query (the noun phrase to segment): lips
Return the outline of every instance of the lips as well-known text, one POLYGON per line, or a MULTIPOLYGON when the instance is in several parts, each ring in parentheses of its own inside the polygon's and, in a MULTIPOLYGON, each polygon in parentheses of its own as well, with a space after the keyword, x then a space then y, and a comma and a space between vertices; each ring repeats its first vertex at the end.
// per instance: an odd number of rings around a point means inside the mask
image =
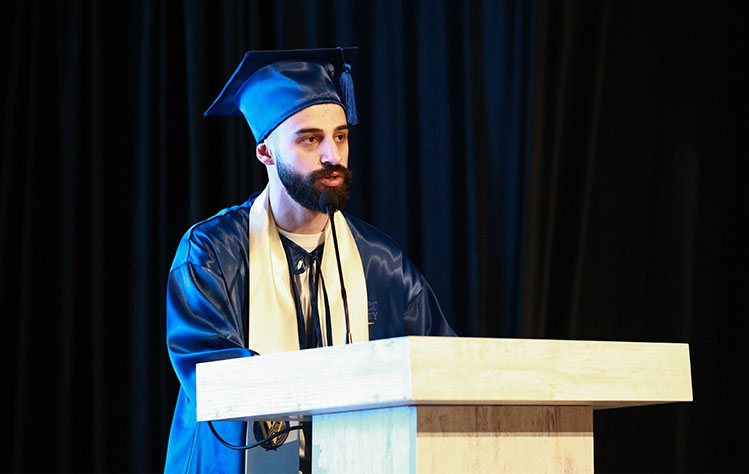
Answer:
POLYGON ((339 172, 334 172, 329 175, 325 177, 320 179, 320 182, 324 185, 328 187, 335 187, 339 186, 343 183, 344 179, 343 175, 339 172))

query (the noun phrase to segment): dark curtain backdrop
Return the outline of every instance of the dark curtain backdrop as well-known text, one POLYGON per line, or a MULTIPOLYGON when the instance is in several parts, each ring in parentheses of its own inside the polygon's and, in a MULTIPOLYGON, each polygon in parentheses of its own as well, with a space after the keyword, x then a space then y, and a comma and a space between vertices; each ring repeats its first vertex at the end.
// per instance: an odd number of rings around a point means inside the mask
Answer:
POLYGON ((11 443, 4 445, 0 471, 154 471, 161 470, 178 386, 165 350, 165 282, 178 240, 190 225, 246 198, 265 184, 265 171, 255 158, 251 132, 242 118, 202 118, 201 113, 210 105, 247 50, 356 45, 362 50, 353 70, 362 125, 352 131, 351 166, 355 174, 350 211, 394 236, 428 277, 455 329, 462 335, 511 336, 519 334, 526 189, 530 135, 533 5, 502 1, 464 3, 459 1, 381 2, 318 1, 272 2, 125 1, 121 2, 23 1, 7 3, 1 19, 4 42, 2 188, 0 199, 2 292, 5 327, 3 406, 12 407, 6 417, 11 443))
POLYGON ((747 218, 746 175, 739 171, 747 157, 746 137, 749 130, 746 60, 749 55, 747 27, 749 3, 658 1, 539 1, 536 13, 535 79, 529 189, 528 224, 522 335, 529 337, 632 341, 689 342, 692 364, 694 403, 595 412, 596 466, 600 471, 677 472, 747 472, 746 436, 733 436, 734 429, 749 423, 747 404, 746 341, 749 331, 746 291, 747 234, 739 224, 747 218))
POLYGON ((0 20, 5 74, 0 75, 2 154, 0 182, 0 287, 4 327, 2 403, 10 442, 4 443, 0 471, 158 471, 162 467, 177 385, 164 346, 165 281, 179 238, 191 224, 237 202, 264 186, 264 171, 254 158, 254 142, 242 118, 201 118, 246 50, 351 45, 362 48, 354 72, 361 122, 352 134, 351 164, 355 177, 350 212, 380 227, 401 243, 432 284, 453 327, 463 336, 627 340, 691 342, 696 403, 597 413, 596 466, 599 471, 740 471, 749 468, 730 429, 748 422, 740 396, 744 383, 741 343, 747 332, 741 265, 747 255, 736 222, 747 214, 738 159, 746 156, 747 111, 741 66, 746 53, 744 4, 565 1, 227 1, 6 2, 0 20))

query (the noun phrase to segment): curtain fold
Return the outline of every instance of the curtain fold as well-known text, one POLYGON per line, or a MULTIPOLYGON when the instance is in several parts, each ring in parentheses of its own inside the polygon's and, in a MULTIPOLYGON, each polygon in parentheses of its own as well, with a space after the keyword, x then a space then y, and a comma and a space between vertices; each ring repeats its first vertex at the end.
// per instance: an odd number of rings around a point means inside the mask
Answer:
POLYGON ((247 50, 358 45, 361 49, 353 70, 361 124, 351 132, 352 195, 348 211, 384 230, 400 242, 433 286, 452 325, 461 336, 689 342, 695 403, 597 412, 596 417, 596 470, 608 472, 745 471, 742 439, 729 434, 748 421, 744 404, 743 350, 747 326, 744 216, 748 205, 742 170, 749 119, 744 60, 748 55, 745 2, 435 0, 350 2, 346 0, 59 2, 8 1, 0 20, 2 50, 0 149, 0 287, 5 340, 2 349, 6 383, 0 393, 12 439, 0 461, 0 472, 156 472, 162 468, 177 386, 165 348, 165 285, 174 250, 186 228, 262 188, 266 178, 244 118, 201 118, 247 50))
POLYGON ((351 166, 355 174, 349 212, 383 229, 399 241, 432 284, 453 327, 463 336, 515 336, 519 334, 527 161, 530 134, 533 4, 501 0, 352 2, 341 0, 250 2, 218 1, 47 2, 9 1, 0 20, 7 73, 0 77, 2 100, 2 154, 0 165, 0 283, 6 339, 3 350, 10 383, 1 392, 3 406, 12 407, 7 426, 14 440, 0 461, 0 471, 152 472, 161 470, 178 386, 165 350, 165 283, 178 239, 194 223, 242 200, 265 184, 265 171, 255 158, 253 139, 243 118, 201 118, 247 50, 357 45, 362 49, 353 69, 361 122, 351 133, 351 166))
POLYGON ((523 321, 523 337, 636 341, 685 342, 690 343, 694 403, 597 412, 596 417, 596 470, 607 472, 730 472, 747 470, 739 439, 728 435, 732 425, 748 421, 741 396, 746 386, 742 363, 747 309, 742 297, 748 278, 740 262, 746 261, 745 232, 739 224, 746 214, 745 176, 737 171, 746 155, 747 105, 746 85, 748 76, 741 67, 747 52, 747 4, 736 2, 632 2, 569 0, 561 2, 539 0, 537 7, 533 116, 523 321))

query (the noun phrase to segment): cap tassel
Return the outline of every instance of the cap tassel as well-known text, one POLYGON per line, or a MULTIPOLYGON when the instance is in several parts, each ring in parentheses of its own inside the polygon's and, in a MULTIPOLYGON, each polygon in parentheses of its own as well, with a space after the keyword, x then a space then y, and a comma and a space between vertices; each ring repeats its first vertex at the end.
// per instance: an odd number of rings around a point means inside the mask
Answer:
POLYGON ((339 81, 339 85, 342 101, 346 109, 347 120, 350 125, 354 125, 358 124, 358 116, 356 108, 353 80, 350 71, 351 68, 349 64, 344 63, 342 72, 339 81))

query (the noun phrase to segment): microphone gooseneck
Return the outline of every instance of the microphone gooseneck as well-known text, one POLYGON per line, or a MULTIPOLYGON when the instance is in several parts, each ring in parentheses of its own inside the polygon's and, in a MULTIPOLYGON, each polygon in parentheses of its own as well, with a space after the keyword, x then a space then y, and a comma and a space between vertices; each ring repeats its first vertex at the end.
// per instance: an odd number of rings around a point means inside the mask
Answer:
POLYGON ((339 203, 338 198, 335 192, 331 190, 326 190, 321 195, 319 201, 320 210, 328 215, 331 226, 333 236, 336 259, 339 276, 341 291, 341 295, 343 303, 346 328, 346 344, 353 343, 350 328, 350 323, 348 305, 341 264, 336 231, 333 215, 339 208, 339 203))

